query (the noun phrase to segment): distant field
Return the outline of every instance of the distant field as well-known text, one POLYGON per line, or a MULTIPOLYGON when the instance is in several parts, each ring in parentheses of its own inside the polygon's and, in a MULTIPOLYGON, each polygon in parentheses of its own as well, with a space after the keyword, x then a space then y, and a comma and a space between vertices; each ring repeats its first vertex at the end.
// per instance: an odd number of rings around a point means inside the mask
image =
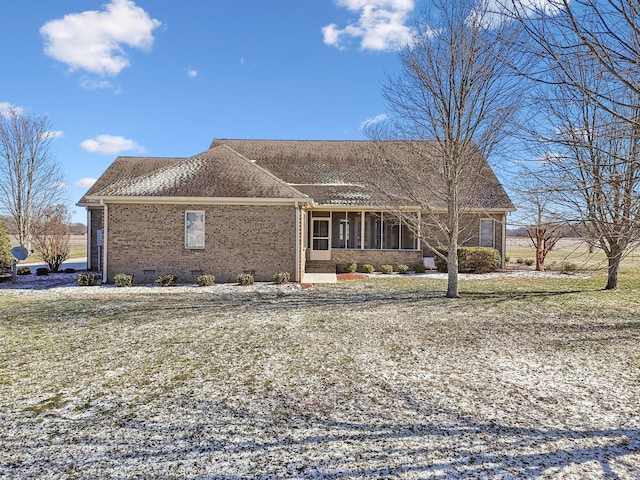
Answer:
MULTIPOLYGON (((572 238, 566 238, 560 240, 553 250, 548 254, 545 265, 549 267, 564 262, 570 262, 576 264, 578 268, 582 270, 587 269, 591 270, 596 269, 607 269, 607 264, 606 257, 601 249, 590 249, 588 244, 580 239, 572 238)), ((535 250, 532 243, 528 237, 507 237, 507 244, 506 255, 509 261, 515 263, 518 258, 535 260, 535 250)), ((635 267, 640 266, 640 251, 634 251, 627 256, 623 261, 623 268, 635 267)))
MULTIPOLYGON (((87 253, 87 239, 86 235, 72 235, 70 241, 70 252, 69 259, 81 258, 86 257, 87 253)), ((41 260, 36 254, 32 254, 22 263, 28 263, 37 262, 41 260)), ((14 236, 10 236, 13 247, 18 245, 17 239, 14 236)))

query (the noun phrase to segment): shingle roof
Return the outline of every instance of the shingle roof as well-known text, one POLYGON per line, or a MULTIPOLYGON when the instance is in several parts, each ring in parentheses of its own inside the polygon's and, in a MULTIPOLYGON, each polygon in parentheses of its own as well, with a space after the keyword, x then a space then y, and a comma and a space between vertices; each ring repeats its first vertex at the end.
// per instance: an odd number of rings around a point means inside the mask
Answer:
POLYGON ((86 194, 80 202, 89 201, 96 197, 188 197, 239 198, 301 198, 306 196, 227 146, 222 145, 188 158, 156 158, 118 157, 86 194))
MULTIPOLYGON (((382 206, 390 204, 390 195, 396 198, 396 204, 415 205, 417 201, 432 208, 447 208, 441 199, 435 194, 441 186, 436 183, 440 177, 435 171, 437 162, 429 162, 437 155, 436 142, 384 142, 362 141, 309 141, 287 140, 239 140, 215 139, 210 147, 227 145, 309 196, 317 203, 327 205, 343 205, 382 206), (404 189, 396 184, 377 160, 381 153, 402 163, 417 145, 423 158, 413 172, 409 167, 404 176, 406 184, 419 182, 418 188, 404 189), (425 195, 420 200, 407 194, 408 189, 425 195)), ((468 207, 479 208, 513 210, 514 206, 487 162, 480 154, 476 152, 477 166, 469 171, 469 185, 473 185, 473 191, 469 188, 466 202, 468 207)))
MULTIPOLYGON (((403 181, 419 188, 406 189, 391 179, 392 175, 379 166, 380 143, 368 141, 325 141, 235 140, 215 139, 209 150, 189 158, 156 158, 118 157, 91 188, 79 203, 85 205, 101 197, 141 197, 258 198, 311 198, 319 205, 343 206, 428 205, 433 208, 445 208, 443 201, 436 193, 439 189, 436 167, 434 142, 422 142, 418 144, 424 156, 414 170, 408 169, 403 181), (410 191, 420 191, 424 196, 417 199, 410 191)), ((467 205, 476 208, 513 210, 513 205, 485 159, 477 154, 477 167, 467 173, 474 180, 480 175, 481 181, 473 181, 466 195, 467 205)), ((384 154, 399 161, 405 160, 409 155, 406 142, 386 142, 384 146, 384 154)))

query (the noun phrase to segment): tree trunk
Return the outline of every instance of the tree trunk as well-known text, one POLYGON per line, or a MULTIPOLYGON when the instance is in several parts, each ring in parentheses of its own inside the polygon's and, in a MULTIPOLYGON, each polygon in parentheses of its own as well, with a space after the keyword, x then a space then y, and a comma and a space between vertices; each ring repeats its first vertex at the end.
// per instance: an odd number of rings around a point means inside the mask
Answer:
POLYGON ((618 287, 618 275, 621 257, 619 254, 608 256, 608 269, 607 282, 605 290, 616 290, 618 287))
POLYGON ((450 242, 448 249, 447 267, 448 269, 448 281, 446 297, 449 298, 459 298, 458 279, 458 267, 457 246, 457 242, 450 242))
POLYGON ((545 252, 545 230, 538 228, 536 230, 536 264, 535 271, 544 271, 544 265, 546 253, 545 252))

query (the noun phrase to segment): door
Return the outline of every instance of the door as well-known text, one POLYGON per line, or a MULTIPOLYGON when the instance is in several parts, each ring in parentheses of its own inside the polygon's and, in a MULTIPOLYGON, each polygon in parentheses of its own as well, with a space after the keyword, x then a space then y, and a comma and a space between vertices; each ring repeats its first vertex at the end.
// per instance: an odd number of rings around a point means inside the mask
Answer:
POLYGON ((312 233, 310 257, 311 260, 331 260, 331 253, 330 246, 331 242, 330 235, 330 217, 323 217, 317 218, 312 218, 312 233))

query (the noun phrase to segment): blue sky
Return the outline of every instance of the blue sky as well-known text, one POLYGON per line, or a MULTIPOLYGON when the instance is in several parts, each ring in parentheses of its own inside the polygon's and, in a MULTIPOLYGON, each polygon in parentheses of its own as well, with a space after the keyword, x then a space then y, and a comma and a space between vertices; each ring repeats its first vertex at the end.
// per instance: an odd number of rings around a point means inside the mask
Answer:
POLYGON ((301 139, 362 139, 362 123, 385 113, 385 106, 379 90, 387 74, 398 69, 396 47, 405 43, 418 8, 416 0, 237 0, 233 2, 213 0, 25 0, 3 3, 0 42, 1 73, 0 78, 0 108, 47 115, 56 136, 51 146, 65 172, 73 221, 86 221, 84 209, 73 205, 118 155, 186 157, 206 150, 213 138, 301 139))

